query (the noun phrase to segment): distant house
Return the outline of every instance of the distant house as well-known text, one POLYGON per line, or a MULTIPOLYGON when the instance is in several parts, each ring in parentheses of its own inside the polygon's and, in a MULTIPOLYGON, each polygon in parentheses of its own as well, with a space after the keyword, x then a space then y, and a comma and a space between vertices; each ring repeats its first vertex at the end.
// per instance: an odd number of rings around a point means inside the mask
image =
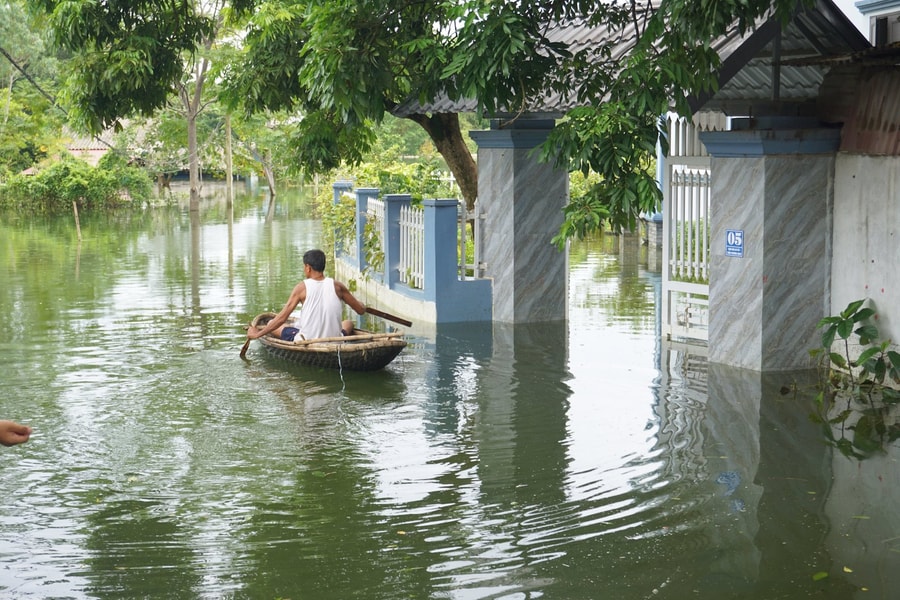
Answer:
MULTIPOLYGON (((94 167, 98 164, 100 159, 111 149, 112 145, 107 140, 108 135, 90 137, 76 134, 67 130, 63 132, 63 136, 69 140, 65 147, 68 152, 73 156, 86 162, 90 165, 94 167)), ((20 174, 28 176, 36 174, 39 168, 32 166, 22 171, 20 174)))
POLYGON ((77 135, 70 132, 66 132, 71 140, 66 147, 70 154, 78 158, 83 160, 92 166, 96 166, 102 156, 106 154, 111 148, 111 144, 106 141, 105 136, 93 136, 95 137, 77 135))
POLYGON ((856 8, 868 19, 868 37, 875 47, 881 47, 900 42, 900 1, 890 0, 861 0, 855 3, 856 8))

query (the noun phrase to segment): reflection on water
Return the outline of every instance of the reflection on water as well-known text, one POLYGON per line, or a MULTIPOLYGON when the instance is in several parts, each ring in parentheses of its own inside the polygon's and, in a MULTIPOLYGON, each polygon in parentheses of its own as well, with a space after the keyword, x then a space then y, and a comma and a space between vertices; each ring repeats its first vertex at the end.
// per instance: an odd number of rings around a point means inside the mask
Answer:
POLYGON ((607 237, 571 248, 569 319, 541 325, 451 325, 410 329, 410 346, 382 373, 319 371, 271 359, 253 345, 246 362, 239 359, 242 327, 255 313, 279 307, 298 276, 303 251, 320 243, 319 227, 298 202, 270 211, 265 199, 237 199, 233 215, 216 207, 192 224, 186 212, 171 209, 137 217, 82 222, 86 241, 76 247, 63 222, 0 225, 0 416, 31 423, 36 435, 24 446, 0 450, 0 596, 16 598, 561 598, 890 598, 898 591, 895 450, 858 464, 834 452, 808 417, 808 373, 764 375, 707 364, 704 350, 658 339, 659 260, 634 238, 607 237))

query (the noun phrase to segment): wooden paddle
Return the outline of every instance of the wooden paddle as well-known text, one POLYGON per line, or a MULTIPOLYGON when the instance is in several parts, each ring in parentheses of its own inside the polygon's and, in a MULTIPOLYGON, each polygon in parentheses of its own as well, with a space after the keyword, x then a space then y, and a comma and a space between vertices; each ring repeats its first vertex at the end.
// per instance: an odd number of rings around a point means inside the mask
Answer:
POLYGON ((371 307, 366 307, 366 312, 368 313, 382 318, 408 327, 412 325, 412 322, 402 318, 379 310, 371 307))
MULTIPOLYGON (((251 340, 249 337, 248 337, 242 347, 240 353, 240 357, 241 359, 245 359, 246 354, 248 350, 251 340)), ((244 330, 249 330, 250 325, 244 328, 246 329, 244 330)))

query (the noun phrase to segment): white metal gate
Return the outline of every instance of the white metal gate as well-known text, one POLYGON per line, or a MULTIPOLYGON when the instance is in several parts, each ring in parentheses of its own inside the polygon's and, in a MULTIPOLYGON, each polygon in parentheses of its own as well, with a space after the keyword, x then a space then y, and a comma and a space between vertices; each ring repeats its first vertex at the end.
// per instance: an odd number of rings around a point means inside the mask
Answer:
POLYGON ((720 113, 697 113, 692 120, 673 114, 668 115, 669 151, 663 170, 663 214, 662 334, 670 339, 708 340, 709 270, 710 158, 698 135, 702 131, 726 129, 726 116, 720 113))

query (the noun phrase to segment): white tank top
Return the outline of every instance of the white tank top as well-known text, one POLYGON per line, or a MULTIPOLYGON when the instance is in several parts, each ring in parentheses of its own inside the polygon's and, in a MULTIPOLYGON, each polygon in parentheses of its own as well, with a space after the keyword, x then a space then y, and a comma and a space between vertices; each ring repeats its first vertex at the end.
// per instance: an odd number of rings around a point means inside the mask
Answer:
POLYGON ((306 298, 301 307, 300 314, 299 330, 305 339, 310 339, 326 337, 337 337, 341 335, 341 322, 343 310, 342 302, 336 293, 334 280, 327 277, 320 281, 311 279, 305 279, 306 298))

